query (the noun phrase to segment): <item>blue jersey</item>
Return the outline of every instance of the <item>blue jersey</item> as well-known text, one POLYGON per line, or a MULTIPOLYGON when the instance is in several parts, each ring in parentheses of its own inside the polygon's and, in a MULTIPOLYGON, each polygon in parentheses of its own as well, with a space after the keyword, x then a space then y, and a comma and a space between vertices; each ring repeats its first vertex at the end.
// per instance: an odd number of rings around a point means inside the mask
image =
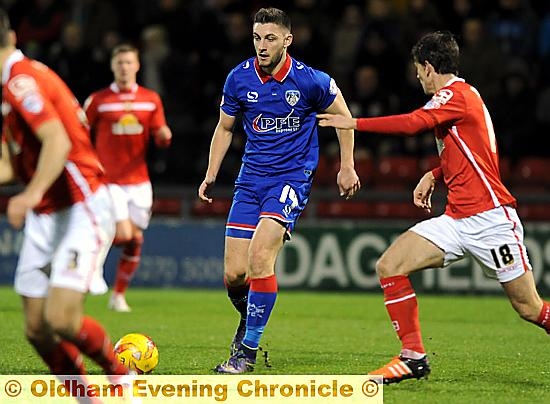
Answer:
POLYGON ((247 139, 238 181, 244 177, 256 176, 302 180, 310 179, 318 164, 319 150, 317 131, 316 113, 324 110, 330 106, 336 97, 338 89, 333 79, 325 73, 309 67, 288 56, 283 66, 274 76, 268 75, 261 70, 255 57, 249 59, 240 64, 229 73, 224 86, 221 108, 227 115, 234 116, 242 112, 243 124, 247 139))

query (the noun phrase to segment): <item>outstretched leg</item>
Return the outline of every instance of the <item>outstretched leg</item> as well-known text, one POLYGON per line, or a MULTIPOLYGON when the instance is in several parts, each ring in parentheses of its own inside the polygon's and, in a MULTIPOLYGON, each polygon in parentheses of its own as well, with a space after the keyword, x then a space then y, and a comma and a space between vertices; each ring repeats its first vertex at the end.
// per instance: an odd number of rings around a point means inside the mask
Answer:
POLYGON ((503 287, 513 307, 521 318, 538 326, 550 334, 550 303, 541 299, 537 291, 532 272, 529 270, 519 277, 511 281, 502 284, 503 287))
POLYGON ((400 236, 384 253, 377 263, 376 268, 384 295, 384 302, 393 326, 402 344, 400 355, 381 368, 369 373, 373 375, 382 375, 386 384, 399 382, 404 379, 425 377, 429 374, 430 369, 422 339, 421 333, 416 295, 408 275, 416 271, 430 267, 439 267, 443 265, 444 254, 442 250, 426 239, 411 231, 407 231, 400 236))

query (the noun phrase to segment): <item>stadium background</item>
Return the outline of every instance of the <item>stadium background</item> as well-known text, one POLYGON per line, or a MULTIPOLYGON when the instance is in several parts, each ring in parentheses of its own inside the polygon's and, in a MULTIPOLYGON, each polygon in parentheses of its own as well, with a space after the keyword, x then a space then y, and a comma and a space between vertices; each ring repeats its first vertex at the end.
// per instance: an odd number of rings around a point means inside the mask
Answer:
MULTIPOLYGON (((2 0, 0 5, 8 11, 24 53, 48 64, 61 75, 82 102, 91 92, 108 85, 113 80, 109 69, 109 52, 118 42, 130 41, 141 47, 140 83, 161 93, 174 139, 173 146, 167 151, 152 150, 148 158, 155 190, 154 221, 147 232, 143 260, 133 285, 150 286, 221 287, 224 221, 245 138, 238 125, 213 193, 215 200, 211 206, 198 203, 195 192, 205 172, 209 144, 218 116, 218 105, 225 76, 234 65, 253 54, 251 35, 251 15, 261 6, 278 6, 292 16, 294 39, 290 55, 335 77, 355 116, 376 116, 410 111, 426 102, 407 57, 410 47, 423 32, 447 28, 457 35, 462 50, 461 75, 480 90, 492 114, 500 150, 502 178, 519 200, 519 212, 526 225, 526 241, 541 291, 550 292, 549 192, 550 153, 545 140, 550 128, 550 3, 540 0, 456 0, 445 2, 422 0, 367 0, 363 1, 293 0, 280 1, 88 0, 2 0)), ((355 201, 339 201, 335 184, 337 145, 333 131, 322 129, 320 135, 322 154, 311 201, 291 242, 287 244, 277 264, 282 288, 378 290, 373 262, 394 237, 412 223, 426 216, 410 203, 412 188, 423 170, 432 167, 437 156, 431 132, 408 140, 357 133, 356 167, 364 187, 355 201)), ((448 271, 429 271, 415 278, 416 287, 429 291, 492 293, 499 290, 499 285, 484 278, 479 269, 469 261, 448 271)), ((0 218, 0 283, 11 284, 21 235, 8 228, 4 218, 0 218)), ((13 186, 0 189, 0 209, 19 187, 13 186)), ((445 193, 441 185, 436 195, 434 214, 442 213, 445 193)), ((112 280, 115 250, 106 265, 107 279, 112 280)))

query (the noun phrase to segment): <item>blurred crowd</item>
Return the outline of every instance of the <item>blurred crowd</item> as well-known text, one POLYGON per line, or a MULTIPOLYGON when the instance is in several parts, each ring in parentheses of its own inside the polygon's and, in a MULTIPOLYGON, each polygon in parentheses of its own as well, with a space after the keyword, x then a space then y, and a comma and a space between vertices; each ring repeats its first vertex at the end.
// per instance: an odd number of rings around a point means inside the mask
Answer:
MULTIPOLYGON (((457 36, 462 52, 460 76, 478 88, 491 112, 501 154, 513 162, 526 155, 548 156, 545 139, 550 130, 550 3, 546 0, 338 0, 286 0, 280 1, 194 0, 0 0, 0 5, 8 11, 18 38, 18 46, 29 56, 45 62, 62 76, 81 102, 92 92, 112 82, 109 61, 111 48, 123 41, 130 41, 141 49, 140 83, 157 91, 163 99, 169 124, 174 134, 173 147, 167 151, 152 150, 149 157, 152 180, 158 184, 198 185, 204 175, 211 136, 218 118, 218 107, 226 74, 239 62, 253 55, 251 19, 257 8, 271 6, 285 10, 292 17, 294 41, 289 50, 291 56, 328 73, 335 78, 355 116, 370 117, 411 111, 428 101, 418 83, 409 58, 410 47, 424 32, 446 28, 457 36)), ((357 153, 366 158, 393 155, 424 157, 436 154, 433 134, 427 133, 414 138, 391 138, 375 135, 357 134, 357 153)), ((237 125, 232 145, 217 182, 231 184, 237 172, 245 139, 241 129, 237 125)), ((329 157, 337 153, 334 131, 320 130, 321 152, 329 157)))

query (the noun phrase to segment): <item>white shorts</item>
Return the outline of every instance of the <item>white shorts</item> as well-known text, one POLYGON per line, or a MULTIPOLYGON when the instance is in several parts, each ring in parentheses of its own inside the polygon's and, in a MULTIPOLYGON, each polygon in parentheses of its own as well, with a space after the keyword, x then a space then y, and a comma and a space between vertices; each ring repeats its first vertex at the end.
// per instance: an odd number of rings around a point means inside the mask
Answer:
POLYGON ((431 241, 445 252, 444 267, 469 255, 475 259, 489 278, 497 279, 501 282, 508 282, 520 276, 528 270, 532 269, 523 240, 524 233, 522 224, 514 208, 502 206, 464 219, 454 219, 446 215, 442 215, 419 223, 410 228, 410 230, 431 241))
POLYGON ((26 216, 23 241, 15 274, 15 290, 19 295, 38 298, 46 297, 50 287, 66 288, 84 293, 101 294, 107 292, 107 286, 103 277, 103 265, 115 234, 115 223, 113 213, 112 201, 106 187, 102 187, 86 200, 61 211, 47 214, 37 214, 31 210, 26 216))
POLYGON ((153 201, 153 194, 151 182, 144 182, 144 183, 133 185, 128 185, 108 184, 109 190, 113 199, 115 210, 115 220, 118 221, 129 219, 139 227, 144 230, 148 227, 150 220, 153 201))

